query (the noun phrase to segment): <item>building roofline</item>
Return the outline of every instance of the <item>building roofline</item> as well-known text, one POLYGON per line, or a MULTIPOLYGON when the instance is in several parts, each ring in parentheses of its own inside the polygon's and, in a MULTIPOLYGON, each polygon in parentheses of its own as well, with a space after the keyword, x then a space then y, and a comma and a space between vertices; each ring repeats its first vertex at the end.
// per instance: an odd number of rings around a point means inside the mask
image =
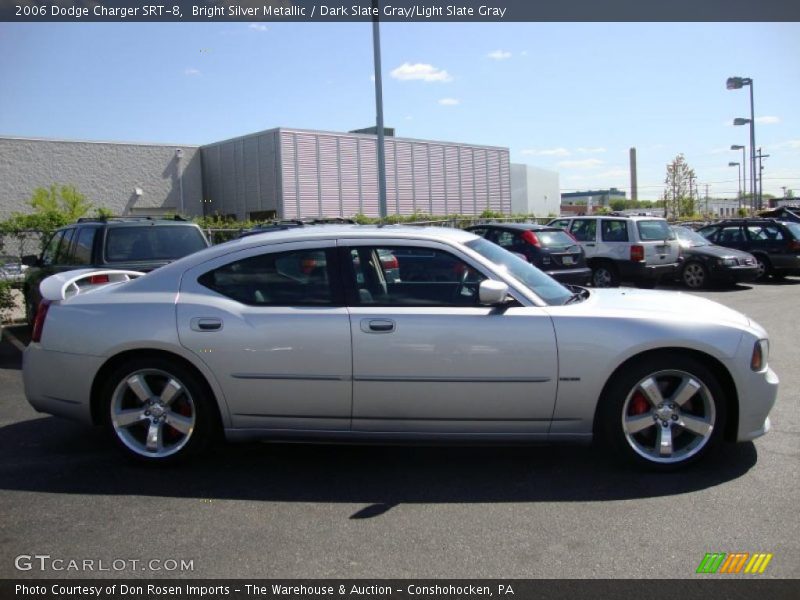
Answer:
MULTIPOLYGON (((377 134, 367 134, 298 128, 290 127, 282 127, 278 127, 272 128, 207 144, 204 144, 200 147, 210 147, 275 132, 279 133, 284 132, 295 133, 316 134, 329 135, 337 137, 354 137, 368 139, 377 139, 377 134)), ((387 139, 428 144, 434 144, 477 148, 510 151, 510 147, 470 143, 402 137, 403 136, 387 136, 387 139)))
POLYGON ((200 145, 195 144, 173 143, 121 141, 105 140, 65 139, 59 138, 34 137, 0 134, 0 140, 35 141, 58 143, 71 143, 134 146, 166 147, 177 148, 200 148, 200 145))

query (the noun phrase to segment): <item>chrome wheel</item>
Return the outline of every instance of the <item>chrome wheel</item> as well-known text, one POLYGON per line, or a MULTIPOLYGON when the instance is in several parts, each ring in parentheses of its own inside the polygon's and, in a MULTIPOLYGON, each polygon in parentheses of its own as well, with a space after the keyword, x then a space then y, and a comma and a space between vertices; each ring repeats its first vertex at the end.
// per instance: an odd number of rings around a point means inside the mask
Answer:
POLYGON ((706 274, 705 269, 701 264, 694 262, 685 265, 683 272, 683 281, 686 286, 693 289, 698 289, 704 287, 706 279, 706 274))
POLYGON ((623 405, 622 416, 622 429, 626 441, 637 454, 648 461, 663 464, 678 464, 698 454, 711 440, 717 416, 715 400, 709 388, 696 376, 683 370, 664 370, 650 374, 639 381, 630 391, 623 405))
POLYGON ((112 395, 110 412, 111 424, 118 439, 129 449, 137 455, 150 458, 164 458, 178 453, 187 445, 195 429, 197 414, 195 401, 186 386, 176 377, 165 371, 157 369, 140 369, 130 373, 119 382, 112 395))
POLYGON ((762 280, 766 278, 768 274, 768 267, 764 258, 758 256, 756 257, 757 263, 757 280, 762 280))

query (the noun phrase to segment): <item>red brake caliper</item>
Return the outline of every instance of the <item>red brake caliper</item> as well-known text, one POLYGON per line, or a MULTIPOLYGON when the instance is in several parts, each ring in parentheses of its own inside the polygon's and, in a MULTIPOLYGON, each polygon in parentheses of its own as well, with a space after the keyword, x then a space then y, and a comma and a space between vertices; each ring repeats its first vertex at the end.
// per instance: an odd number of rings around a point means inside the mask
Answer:
POLYGON ((647 412, 649 408, 649 404, 642 392, 636 392, 633 397, 630 403, 629 408, 629 415, 637 415, 642 414, 647 412))

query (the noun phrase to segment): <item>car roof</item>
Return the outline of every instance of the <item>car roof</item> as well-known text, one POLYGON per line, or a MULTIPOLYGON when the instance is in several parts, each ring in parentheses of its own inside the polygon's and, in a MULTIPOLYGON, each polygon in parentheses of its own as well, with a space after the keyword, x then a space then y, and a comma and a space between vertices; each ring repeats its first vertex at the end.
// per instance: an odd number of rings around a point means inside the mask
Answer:
POLYGON ((184 226, 197 227, 197 224, 191 221, 180 218, 164 218, 142 217, 130 216, 132 217, 92 218, 80 218, 75 222, 58 229, 64 229, 79 226, 118 227, 122 226, 126 227, 135 226, 184 226))

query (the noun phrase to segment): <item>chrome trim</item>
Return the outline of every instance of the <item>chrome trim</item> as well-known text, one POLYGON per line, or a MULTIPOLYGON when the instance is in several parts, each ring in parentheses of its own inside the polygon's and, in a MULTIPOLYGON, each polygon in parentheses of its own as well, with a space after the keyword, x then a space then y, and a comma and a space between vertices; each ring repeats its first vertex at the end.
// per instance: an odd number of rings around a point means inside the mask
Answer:
POLYGON ((436 383, 544 383, 552 380, 548 377, 441 377, 398 376, 370 376, 368 377, 353 377, 353 381, 364 382, 413 382, 436 383))
POLYGON ((314 375, 273 374, 263 373, 231 373, 230 376, 237 379, 252 379, 275 380, 293 380, 300 381, 304 380, 319 381, 349 381, 350 377, 340 376, 314 375))

